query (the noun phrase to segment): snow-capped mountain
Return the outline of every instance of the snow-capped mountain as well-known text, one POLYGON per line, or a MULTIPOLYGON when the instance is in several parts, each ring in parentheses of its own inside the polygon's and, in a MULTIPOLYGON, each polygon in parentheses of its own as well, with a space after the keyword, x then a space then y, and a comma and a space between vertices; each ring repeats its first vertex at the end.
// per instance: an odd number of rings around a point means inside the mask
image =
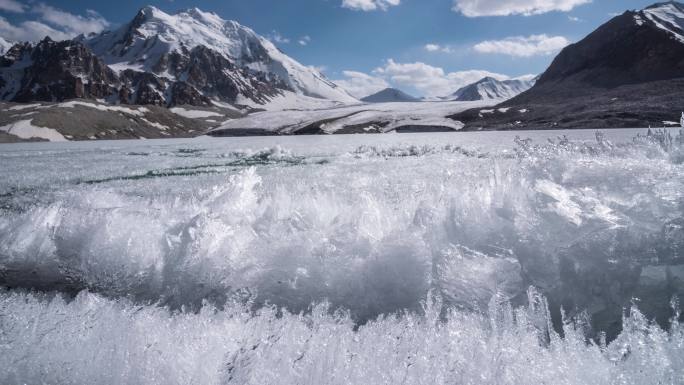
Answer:
POLYGON ((657 27, 669 33, 672 37, 684 44, 684 5, 672 1, 670 2, 657 3, 641 11, 634 15, 634 19, 637 25, 642 25, 646 21, 650 21, 657 27))
POLYGON ((214 13, 204 12, 196 8, 170 15, 154 7, 149 6, 140 10, 133 20, 117 30, 89 36, 82 36, 78 39, 85 43, 113 69, 118 72, 129 70, 150 73, 170 81, 184 81, 194 86, 206 96, 246 104, 266 104, 275 92, 263 94, 263 90, 255 90, 251 80, 258 79, 276 88, 279 93, 290 91, 296 94, 314 98, 326 99, 343 103, 353 103, 355 99, 316 70, 301 64, 284 54, 268 40, 236 22, 224 20, 214 13), (230 83, 235 89, 224 93, 216 83, 216 77, 223 79, 218 82, 230 83))
POLYGON ((419 99, 407 94, 400 90, 393 88, 387 88, 371 95, 365 97, 360 100, 367 103, 374 103, 397 102, 415 102, 419 101, 419 99))
MULTIPOLYGON (((169 107, 177 105, 218 106, 234 105, 265 109, 296 107, 328 107, 341 104, 359 102, 344 90, 325 78, 319 71, 301 64, 278 50, 271 42, 236 22, 223 20, 215 14, 193 9, 171 15, 149 6, 140 10, 133 20, 116 30, 79 37, 69 41, 57 42, 47 38, 40 42, 16 44, 0 58, 0 100, 14 102, 48 101, 57 102, 72 98, 87 98, 115 104, 155 105, 169 107)), ((0 39, 0 50, 10 44, 0 39)))
MULTIPOLYGON (((589 87, 613 87, 622 85, 684 77, 684 5, 677 2, 655 3, 642 10, 628 11, 608 21, 582 40, 563 49, 540 78, 533 90, 545 86, 557 88, 554 83, 582 82, 585 90, 589 87)), ((572 91, 583 92, 582 88, 572 91)))
POLYGON ((0 55, 4 55, 15 43, 9 41, 1 37, 0 38, 0 55))
POLYGON ((602 25, 583 39, 564 48, 529 90, 497 106, 493 113, 483 113, 479 110, 467 111, 452 117, 466 123, 466 129, 499 128, 519 128, 632 127, 657 126, 680 118, 684 96, 684 4, 672 1, 657 3, 641 10, 627 11, 602 25))
POLYGON ((490 77, 486 77, 476 82, 461 88, 445 99, 456 101, 496 100, 494 99, 503 100, 509 99, 525 91, 533 86, 536 80, 535 76, 527 76, 519 78, 506 80, 500 80, 490 77))

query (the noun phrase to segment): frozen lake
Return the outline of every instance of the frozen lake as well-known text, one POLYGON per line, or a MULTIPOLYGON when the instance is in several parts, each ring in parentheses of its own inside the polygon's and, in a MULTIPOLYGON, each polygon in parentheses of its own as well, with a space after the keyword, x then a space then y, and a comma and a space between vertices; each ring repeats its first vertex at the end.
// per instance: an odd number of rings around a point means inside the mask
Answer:
POLYGON ((554 131, 310 136, 11 144, 0 148, 0 383, 153 384, 544 384, 684 384, 684 338, 674 297, 684 295, 684 148, 680 131, 670 130, 671 137, 646 134, 646 129, 554 131))

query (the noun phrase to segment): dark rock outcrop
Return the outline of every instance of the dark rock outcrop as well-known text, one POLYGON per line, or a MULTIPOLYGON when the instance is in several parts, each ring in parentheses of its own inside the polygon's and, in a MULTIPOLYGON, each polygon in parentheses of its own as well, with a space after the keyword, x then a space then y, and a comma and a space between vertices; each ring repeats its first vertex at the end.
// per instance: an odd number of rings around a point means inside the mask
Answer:
POLYGON ((48 101, 58 101, 77 98, 88 98, 93 99, 106 98, 118 91, 119 80, 116 74, 86 47, 80 43, 72 41, 56 42, 47 37, 36 45, 26 44, 17 44, 9 50, 0 63, 0 74, 3 79, 2 99, 15 102, 48 101))
POLYGON ((240 94, 249 99, 261 102, 266 102, 267 98, 280 94, 280 90, 288 89, 287 85, 275 79, 271 79, 263 73, 250 71, 246 68, 241 68, 217 52, 203 46, 198 46, 187 52, 187 56, 174 52, 163 56, 158 66, 160 71, 167 70, 177 78, 183 78, 185 83, 195 88, 205 96, 218 98, 230 102, 236 102, 240 94), (162 61, 168 61, 168 64, 163 64, 162 61))

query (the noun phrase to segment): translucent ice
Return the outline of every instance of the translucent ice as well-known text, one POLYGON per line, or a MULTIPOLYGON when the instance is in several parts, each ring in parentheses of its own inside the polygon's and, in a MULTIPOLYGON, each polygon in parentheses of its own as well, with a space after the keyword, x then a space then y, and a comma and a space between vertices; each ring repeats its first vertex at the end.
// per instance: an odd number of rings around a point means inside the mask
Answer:
POLYGON ((601 383, 677 383, 679 331, 667 332, 673 314, 670 298, 684 295, 684 170, 681 134, 619 129, 596 135, 594 131, 220 139, 13 145, 0 148, 0 286, 5 287, 0 321, 3 351, 3 383, 145 383, 144 377, 163 383, 318 383, 323 373, 338 373, 326 383, 587 383, 586 370, 601 383), (440 296, 443 305, 430 318, 424 315, 421 303, 430 293, 440 296), (528 322, 507 307, 526 306, 532 297, 536 316, 528 322), (604 330, 609 348, 585 343, 585 336, 599 340, 604 330), (577 334, 562 320, 561 307, 567 319, 578 319, 577 334), (623 322, 623 310, 635 303, 643 314, 633 311, 623 322), (526 295, 527 287, 535 286, 545 297, 526 295), (306 313, 312 303, 325 303, 306 313))

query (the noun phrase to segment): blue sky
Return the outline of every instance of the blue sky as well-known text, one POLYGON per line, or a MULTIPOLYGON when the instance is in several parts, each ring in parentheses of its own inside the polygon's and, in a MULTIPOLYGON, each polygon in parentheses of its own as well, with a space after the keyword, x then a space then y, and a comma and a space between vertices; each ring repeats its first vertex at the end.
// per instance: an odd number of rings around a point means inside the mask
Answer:
POLYGON ((237 0, 223 1, 183 0, 137 1, 133 0, 99 1, 62 0, 58 1, 34 1, 0 0, 0 36, 13 40, 20 38, 30 40, 41 34, 49 34, 58 39, 81 30, 111 29, 129 21, 142 6, 150 4, 170 13, 192 7, 214 12, 226 19, 233 19, 272 39, 285 52, 304 64, 320 67, 330 79, 339 80, 357 93, 365 93, 385 85, 393 85, 415 94, 439 93, 482 74, 491 73, 512 76, 542 73, 562 45, 580 39, 617 13, 646 6, 654 1, 630 0, 289 0, 237 0), (471 73, 461 73, 467 70, 477 70, 471 73))

